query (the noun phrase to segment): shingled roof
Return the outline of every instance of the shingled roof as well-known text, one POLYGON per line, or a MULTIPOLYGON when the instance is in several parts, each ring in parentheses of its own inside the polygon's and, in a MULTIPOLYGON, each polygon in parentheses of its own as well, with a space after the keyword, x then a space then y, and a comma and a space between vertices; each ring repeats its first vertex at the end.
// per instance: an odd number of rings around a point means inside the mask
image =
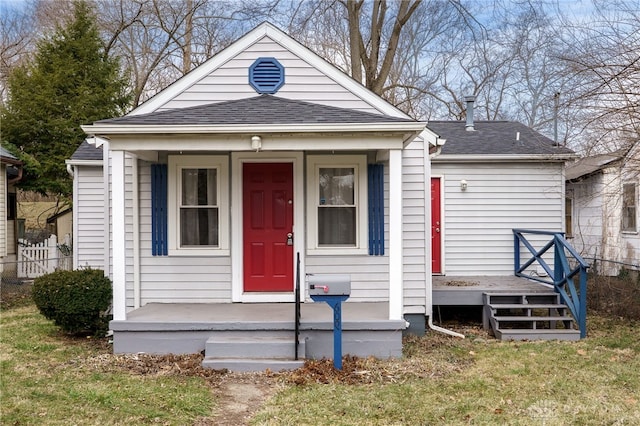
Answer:
POLYGON ((0 146, 0 160, 5 163, 18 164, 22 164, 22 162, 16 157, 7 150, 4 148, 0 146))
POLYGON ((82 143, 76 150, 71 157, 71 161, 78 160, 86 161, 99 160, 103 160, 103 149, 90 144, 84 141, 82 143))
POLYGON ((555 145, 552 140, 532 129, 518 122, 506 121, 474 121, 474 131, 466 131, 464 121, 429 121, 427 127, 446 140, 441 152, 441 156, 452 155, 511 155, 518 156, 563 155, 570 157, 574 155, 573 151, 565 147, 555 145))
POLYGON ((99 121, 93 124, 152 125, 237 125, 290 124, 340 124, 357 123, 361 124, 374 123, 415 123, 415 120, 365 112, 289 99, 264 94, 259 96, 192 107, 160 111, 147 114, 127 116, 99 121))

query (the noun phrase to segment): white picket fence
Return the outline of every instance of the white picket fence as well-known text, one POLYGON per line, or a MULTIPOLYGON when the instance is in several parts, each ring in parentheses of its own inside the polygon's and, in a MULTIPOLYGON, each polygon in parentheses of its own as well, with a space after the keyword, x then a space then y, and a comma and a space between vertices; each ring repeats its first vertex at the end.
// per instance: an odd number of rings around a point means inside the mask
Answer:
MULTIPOLYGON (((18 277, 23 278, 35 278, 53 272, 58 269, 67 270, 72 270, 72 256, 70 251, 62 250, 58 244, 56 235, 52 235, 51 237, 38 244, 31 244, 27 241, 22 239, 18 240, 18 251, 17 255, 18 277)), ((70 238, 68 235, 63 242, 64 247, 70 247, 70 238)))

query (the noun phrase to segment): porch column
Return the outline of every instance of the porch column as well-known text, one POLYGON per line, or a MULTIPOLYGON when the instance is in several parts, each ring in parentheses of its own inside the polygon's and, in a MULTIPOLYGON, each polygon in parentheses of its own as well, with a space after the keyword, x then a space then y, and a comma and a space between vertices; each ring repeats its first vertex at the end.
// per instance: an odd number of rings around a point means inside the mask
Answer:
MULTIPOLYGON (((124 151, 111 151, 111 183, 112 187, 111 196, 112 245, 113 269, 112 282, 113 280, 113 320, 126 320, 126 278, 125 255, 126 251, 125 230, 125 155, 124 151)), ((108 263, 104 268, 108 268, 108 263)))
POLYGON ((394 320, 398 320, 403 319, 403 253, 402 238, 403 228, 402 223, 403 219, 402 198, 402 150, 390 150, 389 155, 389 282, 389 319, 394 320))

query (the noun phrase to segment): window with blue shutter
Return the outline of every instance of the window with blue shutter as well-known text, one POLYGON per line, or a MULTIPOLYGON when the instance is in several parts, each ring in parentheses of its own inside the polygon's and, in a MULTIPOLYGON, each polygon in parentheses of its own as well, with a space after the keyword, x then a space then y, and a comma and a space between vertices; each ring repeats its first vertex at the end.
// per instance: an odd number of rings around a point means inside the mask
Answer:
POLYGON ((384 255, 384 170, 382 164, 368 164, 368 195, 369 217, 369 255, 384 255))
POLYGON ((263 57, 258 59, 249 67, 249 82, 256 92, 262 94, 275 94, 284 84, 284 68, 274 57, 263 57))
POLYGON ((168 188, 167 179, 167 164, 151 164, 151 187, 152 209, 152 256, 164 256, 168 255, 168 230, 167 207, 167 192, 168 188))

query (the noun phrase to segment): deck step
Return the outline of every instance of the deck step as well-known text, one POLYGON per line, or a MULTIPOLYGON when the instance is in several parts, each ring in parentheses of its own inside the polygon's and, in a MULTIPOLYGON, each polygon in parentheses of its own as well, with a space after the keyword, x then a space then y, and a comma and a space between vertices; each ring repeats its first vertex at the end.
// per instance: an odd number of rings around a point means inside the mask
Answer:
POLYGON ((246 336, 217 336, 209 338, 205 345, 205 358, 202 364, 203 368, 224 369, 241 372, 254 371, 263 371, 267 369, 274 371, 297 369, 303 365, 306 351, 305 340, 301 340, 298 345, 298 360, 295 360, 294 351, 294 338, 275 337, 266 334, 262 336, 258 335, 246 336))
POLYGON ((492 303, 486 305, 489 307, 495 309, 567 309, 568 307, 563 304, 545 304, 541 303, 529 304, 506 304, 492 303))
POLYGON ((573 321, 573 318, 569 316, 508 316, 494 316, 494 319, 499 322, 527 322, 534 321, 538 322, 545 321, 573 321))
POLYGON ((561 302, 558 293, 550 292, 548 293, 487 293, 483 294, 484 302, 483 324, 486 329, 492 329, 495 337, 501 340, 580 340, 580 332, 576 329, 574 318, 568 315, 569 307, 561 302))

